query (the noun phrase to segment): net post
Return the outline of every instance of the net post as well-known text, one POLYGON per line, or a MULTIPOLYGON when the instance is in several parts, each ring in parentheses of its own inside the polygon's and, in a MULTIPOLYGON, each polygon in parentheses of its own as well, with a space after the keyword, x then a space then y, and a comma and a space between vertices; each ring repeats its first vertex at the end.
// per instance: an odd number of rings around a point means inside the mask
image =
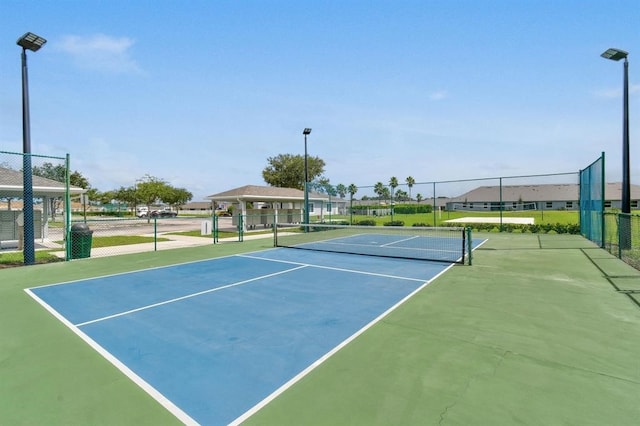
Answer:
POLYGON ((244 221, 243 217, 244 218, 243 214, 239 214, 238 217, 238 242, 243 242, 243 237, 244 221))
POLYGON ((213 217, 213 230, 212 228, 213 243, 215 244, 219 242, 219 228, 218 215, 216 215, 214 210, 213 217))
POLYGON ((153 225, 154 231, 154 251, 157 251, 157 242, 158 238, 157 227, 157 222, 158 218, 156 216, 154 219, 154 227, 153 225))
POLYGON ((464 231, 466 235, 465 235, 467 247, 468 255, 468 265, 471 266, 472 264, 472 229, 469 225, 468 227, 466 227, 464 231))
POLYGON ((605 246, 605 224, 604 213, 605 209, 604 205, 606 184, 605 179, 605 153, 604 150, 601 154, 601 168, 600 172, 602 177, 601 182, 600 181, 601 186, 600 190, 603 198, 599 213, 601 222, 601 233, 600 237, 601 243, 601 247, 604 248, 605 246))
POLYGON ((67 152, 65 159, 65 194, 64 217, 64 224, 65 246, 65 260, 69 261, 72 257, 71 236, 71 209, 70 186, 70 156, 67 152))

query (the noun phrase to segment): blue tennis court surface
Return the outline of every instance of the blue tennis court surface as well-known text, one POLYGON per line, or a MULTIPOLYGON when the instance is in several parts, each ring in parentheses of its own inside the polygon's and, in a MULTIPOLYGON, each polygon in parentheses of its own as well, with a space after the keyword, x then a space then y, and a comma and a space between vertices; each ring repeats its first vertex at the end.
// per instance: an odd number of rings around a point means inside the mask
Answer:
POLYGON ((265 251, 35 288, 26 291, 184 422, 213 425, 234 423, 248 415, 265 401, 309 370, 314 363, 336 350, 392 308, 451 266, 443 263, 281 249, 265 251))

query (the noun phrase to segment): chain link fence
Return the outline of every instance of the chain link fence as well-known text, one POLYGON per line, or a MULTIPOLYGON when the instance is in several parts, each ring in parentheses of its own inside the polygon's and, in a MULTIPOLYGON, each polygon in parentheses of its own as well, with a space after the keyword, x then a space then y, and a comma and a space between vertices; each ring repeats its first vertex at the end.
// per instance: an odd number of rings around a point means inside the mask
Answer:
MULTIPOLYGON (((106 216, 75 220, 71 221, 70 244, 70 259, 76 259, 90 257, 100 257, 161 250, 208 245, 213 244, 212 219, 203 217, 143 218, 132 217, 115 218, 106 216)), ((64 246, 64 240, 56 240, 62 251, 64 246)), ((225 229, 229 229, 232 225, 224 223, 225 229)), ((58 236, 63 238, 63 233, 60 229, 58 236)))
POLYGON ((57 221, 65 222, 65 211, 70 211, 70 190, 68 182, 69 171, 69 157, 58 157, 0 151, 0 250, 22 250, 24 242, 25 227, 34 238, 35 249, 46 249, 56 245, 52 242, 50 223, 57 221), (23 188, 29 188, 32 198, 29 203, 25 205, 25 192, 23 188), (25 186, 29 181, 31 186, 25 186), (28 173, 22 173, 28 169, 28 173))
MULTIPOLYGON (((514 230, 525 219, 537 224, 554 219, 553 212, 575 214, 575 224, 590 226, 585 236, 640 270, 640 216, 606 212, 601 222, 597 211, 603 211, 604 192, 602 188, 604 155, 582 172, 425 182, 403 181, 399 179, 392 185, 379 182, 374 185, 356 187, 353 199, 348 191, 331 188, 329 202, 314 206, 310 222, 380 225, 413 226, 478 226, 476 221, 490 223, 497 231, 514 230), (592 208, 590 214, 585 206, 592 208)), ((33 217, 34 237, 37 250, 46 250, 65 260, 159 250, 243 240, 247 238, 269 238, 275 224, 294 224, 302 222, 302 211, 298 209, 265 210, 259 214, 236 215, 232 217, 212 217, 138 218, 127 210, 122 217, 87 215, 79 198, 83 190, 69 185, 69 157, 54 157, 29 154, 33 191, 33 217)), ((20 217, 23 210, 25 154, 0 151, 0 250, 21 251, 23 231, 20 217)), ((564 228, 547 228, 536 225, 521 225, 529 232, 565 232, 564 228)))
POLYGON ((394 224, 418 224, 422 226, 436 226, 456 224, 472 225, 476 223, 492 223, 500 230, 506 229, 505 224, 531 224, 545 222, 545 213, 557 211, 576 212, 575 224, 579 221, 577 215, 579 211, 579 172, 565 173, 485 178, 460 180, 424 182, 404 182, 400 180, 396 186, 380 183, 374 185, 357 187, 353 201, 346 199, 352 213, 349 219, 351 223, 368 223, 372 218, 383 217, 394 224), (527 220, 516 219, 524 216, 527 220))
POLYGON ((609 252, 635 268, 640 270, 640 215, 614 212, 604 212, 604 243, 603 248, 609 252))

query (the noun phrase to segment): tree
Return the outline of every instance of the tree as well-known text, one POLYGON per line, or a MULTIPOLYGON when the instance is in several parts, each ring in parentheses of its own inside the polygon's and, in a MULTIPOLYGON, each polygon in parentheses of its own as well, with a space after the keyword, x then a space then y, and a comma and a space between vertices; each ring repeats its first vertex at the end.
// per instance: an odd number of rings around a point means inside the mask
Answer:
POLYGON ((391 193, 388 187, 384 186, 383 187, 380 196, 382 200, 390 200, 391 202, 391 193))
POLYGON ((358 189, 356 185, 352 183, 352 184, 349 185, 347 189, 350 195, 350 223, 352 226, 353 208, 353 200, 354 196, 358 189))
MULTIPOLYGON (((32 175, 38 176, 64 183, 66 180, 66 168, 63 164, 54 165, 48 161, 39 166, 32 166, 32 175)), ((69 176, 70 185, 85 189, 89 189, 91 186, 88 180, 78 171, 73 171, 69 176)))
POLYGON ((167 189, 167 193, 163 196, 162 201, 165 202, 175 208, 177 212, 180 205, 184 204, 191 200, 193 197, 192 193, 187 190, 183 188, 175 188, 171 187, 167 189))
MULTIPOLYGON (((55 165, 49 162, 45 162, 40 166, 32 166, 32 175, 42 177, 64 183, 66 182, 66 174, 67 170, 64 164, 59 164, 55 165)), ((69 176, 70 185, 89 190, 91 190, 91 186, 88 180, 78 171, 74 171, 69 176)), ((62 203, 62 197, 53 197, 49 199, 51 216, 55 221, 55 213, 57 209, 62 203)), ((94 194, 95 191, 87 191, 87 194, 94 194)))
POLYGON ((123 203, 130 204, 136 204, 138 200, 137 201, 136 194, 136 188, 132 187, 121 187, 114 191, 109 192, 106 194, 113 194, 113 199, 123 203))
POLYGON ((412 188, 415 183, 415 179, 411 176, 409 176, 405 180, 409 190, 409 198, 411 201, 411 192, 412 188))
POLYGON ((116 191, 110 190, 112 191, 98 192, 97 191, 96 198, 94 198, 102 204, 108 204, 112 202, 114 200, 118 200, 116 195, 116 191))
POLYGON ((102 203, 107 203, 113 200, 130 205, 146 205, 148 210, 151 211, 151 205, 159 203, 166 203, 177 209, 178 206, 187 202, 193 198, 192 193, 183 188, 176 188, 170 185, 162 179, 147 174, 143 178, 136 180, 136 186, 122 187, 113 191, 108 191, 100 195, 102 203))
POLYGON ((374 191, 376 195, 377 195, 379 200, 384 198, 383 197, 384 191, 386 188, 382 182, 377 182, 374 186, 374 191))
POLYGON ((76 171, 75 171, 70 174, 70 185, 83 188, 84 189, 89 189, 91 186, 89 182, 80 172, 76 171))
POLYGON ((353 197, 358 190, 357 186, 354 184, 350 184, 347 189, 348 193, 350 194, 350 198, 353 199, 353 197))
POLYGON ((169 195, 171 188, 164 180, 147 174, 137 183, 137 187, 135 189, 135 196, 134 200, 140 201, 143 204, 150 208, 152 204, 159 202, 169 195))
POLYGON ((344 199, 346 195, 347 191, 347 187, 344 187, 346 186, 342 184, 338 184, 335 188, 337 192, 341 199, 344 199))
POLYGON ((337 191, 335 189, 330 183, 330 179, 322 176, 320 178, 309 183, 309 189, 321 193, 325 193, 333 196, 337 195, 337 191))
MULTIPOLYGON (((275 157, 269 157, 267 160, 269 164, 262 172, 263 178, 267 184, 274 187, 293 188, 304 190, 304 155, 280 154, 275 157)), ((307 157, 308 171, 308 181, 312 181, 324 173, 325 162, 318 157, 312 157, 307 157)))
POLYGON ((395 199, 398 201, 409 201, 410 199, 408 193, 405 191, 400 189, 396 191, 395 195, 395 199))
MULTIPOLYGON (((391 179, 389 179, 389 185, 391 188, 391 195, 390 199, 392 206, 393 204, 393 192, 398 186, 398 178, 394 176, 391 176, 391 179)), ((393 210, 391 210, 391 214, 393 217, 393 210)))
POLYGON ((66 168, 63 164, 54 165, 50 162, 46 162, 39 166, 32 166, 32 175, 42 177, 64 183, 66 180, 66 168))
POLYGON ((416 197, 417 202, 420 203, 423 199, 423 198, 422 194, 418 193, 416 197))

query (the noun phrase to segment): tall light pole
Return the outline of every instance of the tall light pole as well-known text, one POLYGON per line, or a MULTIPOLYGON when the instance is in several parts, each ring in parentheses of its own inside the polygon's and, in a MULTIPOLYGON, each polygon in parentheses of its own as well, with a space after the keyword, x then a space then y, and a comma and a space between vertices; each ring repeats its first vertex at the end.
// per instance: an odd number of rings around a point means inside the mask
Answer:
POLYGON ((308 185, 308 166, 307 143, 307 137, 311 132, 311 128, 306 128, 303 130, 304 140, 304 146, 305 150, 304 159, 304 181, 305 179, 304 186, 304 223, 309 225, 309 208, 308 185))
POLYGON ((630 220, 631 206, 630 183, 630 166, 629 143, 629 103, 628 99, 629 95, 628 78, 628 52, 619 49, 611 48, 601 54, 602 58, 618 61, 624 58, 623 95, 623 166, 622 191, 621 210, 623 214, 620 219, 620 249, 631 249, 631 235, 630 220))
POLYGON ((45 39, 32 33, 28 32, 17 40, 17 45, 22 46, 22 101, 23 123, 23 206, 24 228, 24 249, 23 253, 25 265, 31 265, 35 263, 35 252, 34 241, 35 237, 34 228, 33 194, 32 179, 31 156, 29 103, 27 61, 26 50, 37 51, 46 43, 45 39))

